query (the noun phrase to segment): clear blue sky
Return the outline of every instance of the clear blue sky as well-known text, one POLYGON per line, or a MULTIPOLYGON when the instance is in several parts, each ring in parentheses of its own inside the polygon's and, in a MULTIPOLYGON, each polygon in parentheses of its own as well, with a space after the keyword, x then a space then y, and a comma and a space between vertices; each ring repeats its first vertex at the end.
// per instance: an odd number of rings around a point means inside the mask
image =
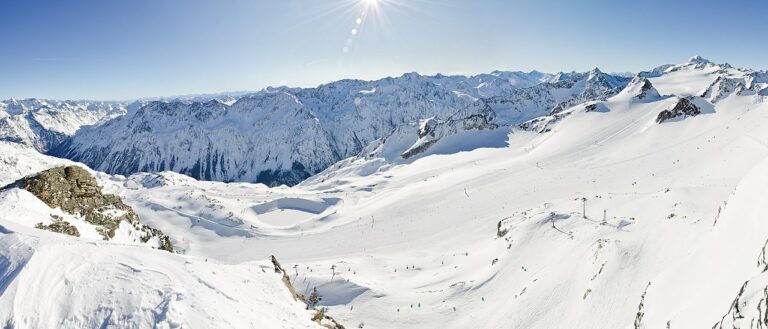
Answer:
POLYGON ((271 85, 310 86, 343 78, 373 79, 407 72, 471 74, 496 70, 585 70, 597 66, 606 71, 637 71, 669 62, 678 63, 697 53, 714 61, 758 69, 768 68, 768 42, 764 27, 768 12, 768 0, 646 0, 642 1, 618 0, 378 0, 377 6, 358 0, 0 0, 0 98, 115 99, 257 89, 271 85))

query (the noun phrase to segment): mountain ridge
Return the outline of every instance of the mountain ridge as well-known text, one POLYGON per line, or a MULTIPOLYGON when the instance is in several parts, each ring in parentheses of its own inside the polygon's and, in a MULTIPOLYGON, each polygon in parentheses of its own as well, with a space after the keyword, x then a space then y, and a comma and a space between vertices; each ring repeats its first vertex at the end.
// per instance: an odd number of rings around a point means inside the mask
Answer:
POLYGON ((98 126, 83 129, 53 149, 50 154, 82 162, 98 170, 125 175, 141 171, 154 172, 169 170, 206 180, 257 182, 270 185, 295 184, 345 158, 356 155, 370 143, 389 134, 398 127, 430 118, 455 121, 479 115, 495 120, 493 125, 509 125, 554 111, 557 106, 563 107, 589 100, 606 98, 619 92, 630 79, 608 75, 596 69, 585 73, 564 73, 556 76, 537 72, 498 72, 470 77, 437 75, 425 76, 414 73, 372 81, 342 80, 312 88, 269 88, 240 98, 230 105, 220 102, 150 102, 135 112, 98 126), (491 117, 482 113, 492 111, 491 117))

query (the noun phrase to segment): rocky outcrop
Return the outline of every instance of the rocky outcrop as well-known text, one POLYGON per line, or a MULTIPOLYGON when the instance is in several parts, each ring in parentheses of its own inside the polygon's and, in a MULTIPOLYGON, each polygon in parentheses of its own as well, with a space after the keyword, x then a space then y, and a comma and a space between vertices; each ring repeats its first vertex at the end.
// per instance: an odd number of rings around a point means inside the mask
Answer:
POLYGON ((72 225, 68 222, 63 220, 60 216, 55 215, 51 215, 52 223, 50 224, 37 223, 34 228, 46 230, 58 233, 79 237, 80 234, 76 227, 72 225))
MULTIPOLYGON (((101 188, 94 177, 86 170, 77 166, 62 166, 43 171, 37 174, 23 178, 9 186, 23 189, 33 194, 51 208, 60 208, 63 212, 80 217, 89 224, 94 225, 97 231, 102 235, 104 240, 109 240, 115 237, 115 233, 123 221, 129 224, 141 234, 140 239, 144 244, 152 240, 158 244, 152 247, 164 250, 173 251, 169 237, 158 230, 140 223, 138 215, 118 197, 114 195, 101 193, 101 188)), ((35 227, 69 235, 79 236, 77 229, 61 218, 53 218, 53 223, 48 225, 39 224, 35 227)))
POLYGON ((713 103, 725 98, 734 93, 739 93, 745 89, 745 80, 742 78, 731 78, 720 76, 699 96, 707 99, 713 103))
POLYGON ((274 255, 269 257, 270 261, 273 265, 275 273, 276 273, 282 276, 282 281, 295 300, 300 301, 305 304, 308 310, 313 309, 315 313, 311 320, 328 329, 344 329, 345 327, 337 322, 334 318, 325 314, 325 307, 316 308, 318 296, 317 297, 315 288, 311 296, 307 297, 302 294, 297 293, 295 288, 291 282, 287 273, 280 264, 274 255))
POLYGON ((671 109, 664 110, 659 113, 655 121, 660 124, 673 118, 695 116, 701 114, 701 109, 693 103, 692 98, 680 98, 676 105, 671 109))
POLYGON ((454 135, 462 131, 481 130, 495 129, 499 126, 492 122, 496 115, 494 111, 485 103, 478 103, 473 106, 474 110, 460 112, 443 121, 431 118, 422 121, 418 132, 419 140, 407 150, 401 154, 402 159, 407 159, 424 152, 431 146, 446 136, 454 135))
POLYGON ((650 100, 657 99, 661 96, 658 91, 648 79, 638 75, 630 82, 626 89, 638 100, 650 100))
POLYGON ((517 126, 522 130, 535 132, 541 134, 552 131, 553 126, 567 117, 579 111, 588 112, 603 112, 608 111, 607 107, 603 104, 599 102, 591 102, 576 106, 569 109, 548 115, 539 117, 522 123, 517 126))
POLYGON ((645 313, 645 301, 646 295, 651 284, 651 282, 648 282, 645 289, 642 294, 640 300, 637 313, 635 315, 634 325, 634 329, 639 329, 644 328, 643 321, 643 320, 645 313))
MULTIPOLYGON (((743 300, 746 288, 747 288, 749 281, 745 281, 742 285, 733 301, 732 301, 728 310, 716 324, 712 328, 714 329, 735 328, 742 328, 740 321, 744 319, 746 315, 742 314, 744 305, 746 307, 747 302, 743 300)), ((763 303, 762 299, 758 305, 758 310, 761 316, 763 314, 759 308, 763 303)), ((754 320, 750 322, 754 325, 754 320)), ((750 328, 755 328, 751 325, 750 324, 750 328)), ((757 328, 763 327, 761 326, 757 328)))

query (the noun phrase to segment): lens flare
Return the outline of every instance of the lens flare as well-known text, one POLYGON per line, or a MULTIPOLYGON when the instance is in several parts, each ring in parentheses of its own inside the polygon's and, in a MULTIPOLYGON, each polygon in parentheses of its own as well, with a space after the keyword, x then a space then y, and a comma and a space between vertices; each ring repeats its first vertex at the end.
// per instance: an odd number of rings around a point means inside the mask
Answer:
MULTIPOLYGON (((374 38, 387 37, 387 28, 391 25, 386 14, 395 15, 406 13, 410 14, 412 13, 421 14, 419 7, 425 3, 436 4, 441 4, 440 0, 336 0, 340 6, 340 11, 350 14, 351 18, 348 37, 354 40, 364 38, 369 39, 374 38)), ((342 51, 351 55, 355 53, 359 43, 355 40, 354 45, 348 42, 343 46, 342 51)))

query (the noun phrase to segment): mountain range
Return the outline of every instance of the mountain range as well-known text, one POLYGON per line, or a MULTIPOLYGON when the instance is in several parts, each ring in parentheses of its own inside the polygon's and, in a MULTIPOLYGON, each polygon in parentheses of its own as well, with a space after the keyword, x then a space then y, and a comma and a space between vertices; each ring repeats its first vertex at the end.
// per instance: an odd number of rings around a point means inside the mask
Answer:
POLYGON ((245 95, 125 102, 11 100, 1 103, 3 128, 0 144, 0 326, 12 328, 113 328, 136 327, 179 328, 676 328, 768 328, 768 229, 763 202, 768 172, 768 73, 711 62, 697 55, 680 64, 664 65, 626 77, 593 70, 579 73, 497 72, 471 77, 411 74, 374 81, 343 80, 312 88, 271 88, 245 95))
MULTIPOLYGON (((585 73, 495 72, 473 76, 424 76, 414 73, 375 81, 343 80, 312 88, 270 88, 229 101, 214 99, 203 101, 180 100, 109 104, 114 110, 100 110, 101 103, 76 103, 81 107, 53 106, 42 100, 25 100, 32 105, 18 111, 17 101, 6 102, 8 124, 1 139, 21 142, 58 157, 68 158, 107 173, 127 175, 138 172, 174 171, 203 180, 257 182, 273 186, 283 184, 294 185, 341 160, 358 154, 368 145, 391 135, 400 128, 419 125, 424 119, 435 122, 471 120, 482 116, 482 125, 470 125, 472 129, 514 125, 588 101, 605 99, 618 93, 629 82, 628 78, 610 75, 595 69, 585 73), (89 107, 90 120, 84 121, 76 109, 89 107), (60 126, 37 124, 51 121, 51 117, 58 118, 60 126)), ((412 139, 415 144, 420 137, 413 133, 412 139)))

